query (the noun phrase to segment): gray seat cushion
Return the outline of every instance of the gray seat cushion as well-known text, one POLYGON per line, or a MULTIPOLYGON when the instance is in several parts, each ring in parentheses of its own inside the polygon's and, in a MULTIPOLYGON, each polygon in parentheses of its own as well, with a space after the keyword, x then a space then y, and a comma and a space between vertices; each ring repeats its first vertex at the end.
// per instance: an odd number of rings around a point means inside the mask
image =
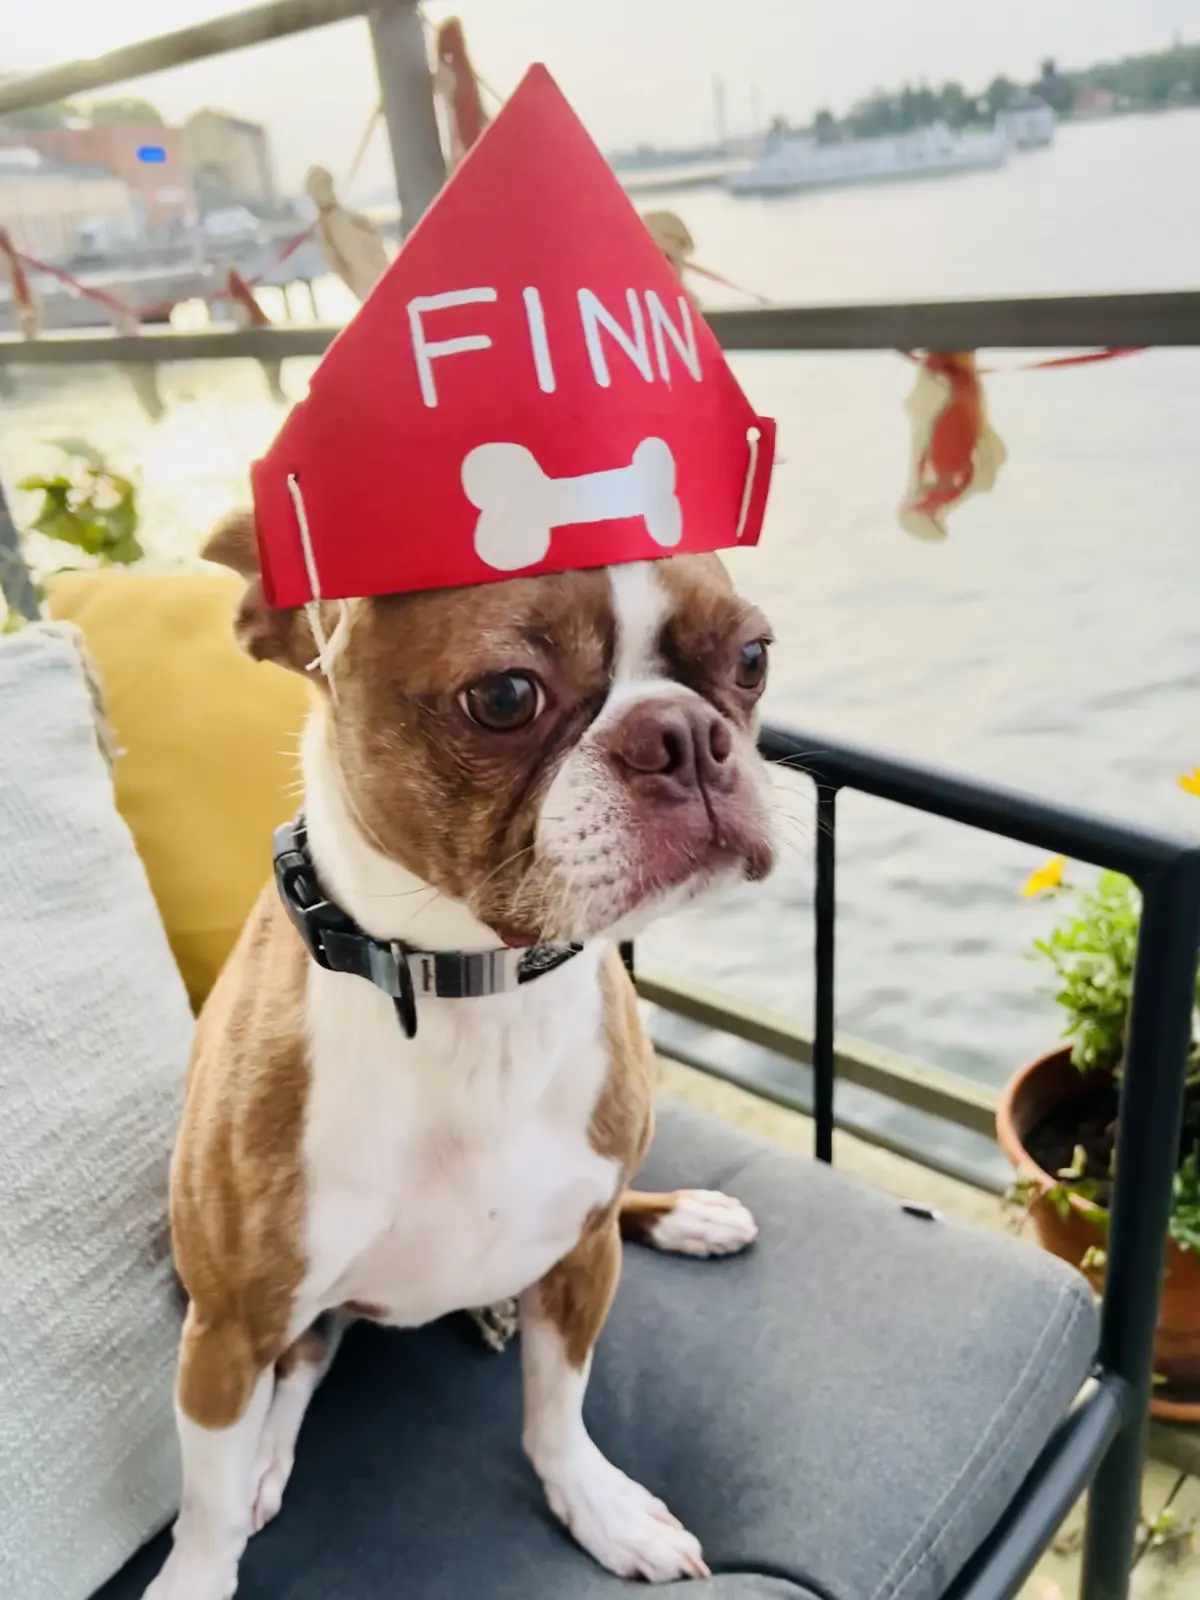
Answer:
MULTIPOLYGON (((757 1211, 762 1239, 748 1256, 708 1263, 628 1249, 622 1286, 597 1357, 589 1396, 590 1425, 603 1449, 662 1496, 701 1539, 716 1577, 694 1591, 721 1600, 934 1600, 984 1539, 1072 1401, 1091 1364, 1097 1331, 1091 1295, 1082 1279, 1033 1247, 905 1213, 895 1201, 679 1107, 665 1106, 643 1185, 729 1187, 757 1211)), ((625 1588, 592 1564, 551 1521, 520 1451, 519 1355, 486 1353, 463 1318, 412 1333, 356 1328, 304 1424, 296 1470, 281 1517, 249 1546, 238 1600, 393 1600, 397 1593, 448 1600, 603 1600, 625 1588)), ((99 1593, 103 1600, 133 1600, 163 1557, 159 1539, 99 1593)))

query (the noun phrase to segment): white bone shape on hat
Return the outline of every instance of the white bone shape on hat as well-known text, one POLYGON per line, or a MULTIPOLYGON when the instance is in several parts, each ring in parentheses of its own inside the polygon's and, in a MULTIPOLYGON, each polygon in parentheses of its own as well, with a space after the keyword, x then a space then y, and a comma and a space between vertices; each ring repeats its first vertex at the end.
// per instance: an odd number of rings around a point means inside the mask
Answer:
POLYGON ((570 525, 642 516, 651 539, 664 548, 678 544, 682 536, 682 511, 675 493, 676 465, 668 444, 655 436, 638 443, 630 465, 569 478, 550 479, 530 451, 515 443, 488 443, 471 450, 462 462, 461 479, 466 498, 479 510, 473 542, 479 558, 497 571, 514 572, 543 561, 550 548, 552 531, 570 525))

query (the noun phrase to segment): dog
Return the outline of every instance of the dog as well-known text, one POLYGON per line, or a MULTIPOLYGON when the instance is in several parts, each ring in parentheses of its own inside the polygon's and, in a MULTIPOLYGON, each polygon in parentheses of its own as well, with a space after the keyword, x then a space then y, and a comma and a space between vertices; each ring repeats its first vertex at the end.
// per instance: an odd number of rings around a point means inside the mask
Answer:
POLYGON ((460 998, 402 992, 313 957, 277 887, 265 887, 199 1018, 170 1181, 175 1262, 188 1297, 175 1394, 184 1482, 172 1551, 146 1600, 230 1600, 246 1540, 279 1510, 305 1411, 350 1318, 410 1327, 519 1295, 524 1401, 523 1445, 553 1512, 594 1559, 616 1574, 660 1582, 709 1575, 698 1542, 660 1502, 601 1455, 581 1420, 588 1367, 618 1281, 622 1235, 670 1251, 707 1256, 740 1250, 756 1237, 755 1221, 736 1199, 699 1190, 656 1195, 629 1190, 650 1140, 656 1065, 616 943, 721 884, 764 878, 778 849, 772 789, 754 737, 772 633, 759 611, 739 598, 717 556, 688 556, 454 589, 273 611, 263 599, 252 514, 228 516, 203 551, 246 579, 234 632, 250 656, 311 674, 314 707, 302 741, 303 829, 289 836, 305 858, 309 892, 372 952, 403 952, 391 978, 477 957, 506 974, 537 956, 524 981, 460 998))

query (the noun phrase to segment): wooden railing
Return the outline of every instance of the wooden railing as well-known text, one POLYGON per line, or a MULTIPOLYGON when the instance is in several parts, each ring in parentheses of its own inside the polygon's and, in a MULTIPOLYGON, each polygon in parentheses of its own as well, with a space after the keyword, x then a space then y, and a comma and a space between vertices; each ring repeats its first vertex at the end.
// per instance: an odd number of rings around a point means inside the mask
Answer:
MULTIPOLYGON (((724 347, 731 351, 788 352, 894 350, 1200 347, 1200 291, 900 303, 795 306, 707 311, 705 317, 724 347)), ((185 332, 148 328, 132 338, 104 330, 79 334, 47 334, 31 342, 14 335, 0 337, 0 364, 11 366, 103 362, 141 363, 222 359, 319 358, 339 331, 337 326, 288 324, 265 327, 208 329, 185 332)))

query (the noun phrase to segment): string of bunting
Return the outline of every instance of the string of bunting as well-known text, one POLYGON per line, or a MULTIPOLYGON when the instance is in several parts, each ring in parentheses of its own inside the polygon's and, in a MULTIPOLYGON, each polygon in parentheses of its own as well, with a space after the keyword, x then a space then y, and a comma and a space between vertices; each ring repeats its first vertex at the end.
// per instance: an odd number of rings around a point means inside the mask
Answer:
MULTIPOLYGON (((897 512, 901 527, 916 539, 935 542, 948 538, 947 516, 973 494, 991 491, 1008 453, 990 422, 981 378, 1016 371, 1053 370, 1089 365, 1141 353, 1144 347, 1113 347, 1002 367, 980 367, 975 352, 897 352, 918 368, 915 385, 906 403, 911 429, 909 481, 897 512)), ((370 219, 347 210, 337 199, 332 177, 324 168, 312 167, 304 187, 317 208, 313 222, 285 241, 247 278, 230 269, 225 284, 204 297, 208 304, 231 300, 236 320, 244 326, 270 322, 252 291, 316 234, 328 269, 343 280, 361 303, 386 269, 389 260, 378 229, 370 219)), ((471 59, 460 20, 453 17, 437 25, 424 18, 433 38, 435 92, 441 106, 448 169, 453 172, 492 122, 482 93, 502 108, 506 99, 482 80, 471 59)), ((10 283, 20 328, 27 340, 37 336, 40 313, 28 273, 46 274, 70 291, 105 307, 123 334, 138 333, 143 322, 170 315, 173 301, 138 311, 107 291, 82 282, 62 268, 16 249, 6 231, 0 229, 0 256, 10 283)), ((710 281, 766 307, 772 300, 693 260, 695 244, 684 221, 671 211, 651 211, 642 220, 682 283, 685 274, 710 281)), ((146 414, 156 421, 165 411, 158 389, 157 368, 129 364, 124 369, 146 414)), ((376 104, 365 124, 344 184, 348 189, 360 168, 383 108, 376 104)), ((279 361, 262 361, 271 397, 285 404, 279 361)))
MULTIPOLYGON (((28 274, 42 274, 62 284, 74 298, 84 298, 104 307, 123 336, 137 336, 145 323, 168 317, 177 301, 171 298, 149 307, 135 308, 106 290, 80 280, 67 270, 15 247, 6 229, 0 229, 0 255, 8 278, 21 332, 27 340, 38 337, 41 312, 28 274)), ((324 233, 331 207, 320 208, 313 221, 266 254, 256 272, 245 278, 230 268, 225 284, 200 297, 208 305, 230 302, 239 323, 261 325, 270 320, 254 298, 253 290, 318 232, 324 233)), ((138 400, 150 420, 158 421, 166 410, 159 391, 156 365, 130 364, 123 367, 138 400)), ((345 178, 346 187, 350 187, 363 161, 382 109, 377 103, 366 123, 345 178)), ((280 384, 280 362, 261 362, 271 395, 279 404, 287 401, 280 384)))
MULTIPOLYGON (((1148 347, 1111 347, 1059 357, 1001 367, 981 367, 977 369, 980 375, 1001 375, 1012 372, 1048 370, 1093 364, 1144 352, 1148 347)), ((905 359, 918 364, 926 359, 925 355, 910 351, 900 351, 905 359)))

